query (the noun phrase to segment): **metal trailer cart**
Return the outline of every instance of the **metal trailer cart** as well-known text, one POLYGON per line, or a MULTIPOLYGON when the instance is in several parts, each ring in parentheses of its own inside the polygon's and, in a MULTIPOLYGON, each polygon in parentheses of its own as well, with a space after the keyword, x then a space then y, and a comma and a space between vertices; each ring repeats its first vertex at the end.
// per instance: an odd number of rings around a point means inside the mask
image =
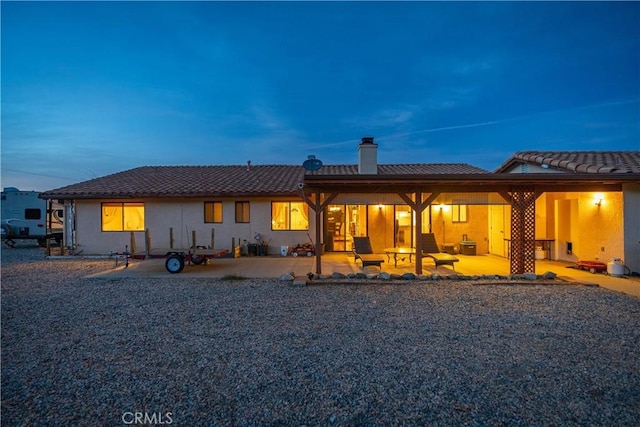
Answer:
POLYGON ((190 251, 172 250, 167 251, 165 255, 166 259, 165 263, 165 267, 168 272, 174 274, 179 273, 183 270, 186 263, 190 265, 192 264, 197 265, 204 263, 206 260, 218 258, 225 256, 229 254, 229 250, 211 250, 204 249, 200 250, 199 249, 197 254, 190 251))

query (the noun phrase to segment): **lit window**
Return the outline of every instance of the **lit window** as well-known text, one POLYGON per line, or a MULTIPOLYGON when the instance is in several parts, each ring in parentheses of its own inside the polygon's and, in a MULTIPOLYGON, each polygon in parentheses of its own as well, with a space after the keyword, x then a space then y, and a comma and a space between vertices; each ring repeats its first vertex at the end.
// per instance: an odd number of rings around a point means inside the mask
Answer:
POLYGON ((223 223, 222 216, 222 202, 204 202, 204 223, 223 223))
POLYGON ((460 223, 467 222, 467 205, 452 205, 452 222, 456 223, 460 223))
POLYGON ((308 205, 303 202, 272 202, 272 218, 271 222, 272 226, 272 230, 308 230, 309 226, 308 215, 308 205))
POLYGON ((102 203, 102 231, 144 231, 144 203, 102 203))
POLYGON ((235 202, 235 223, 250 223, 250 202, 235 202))

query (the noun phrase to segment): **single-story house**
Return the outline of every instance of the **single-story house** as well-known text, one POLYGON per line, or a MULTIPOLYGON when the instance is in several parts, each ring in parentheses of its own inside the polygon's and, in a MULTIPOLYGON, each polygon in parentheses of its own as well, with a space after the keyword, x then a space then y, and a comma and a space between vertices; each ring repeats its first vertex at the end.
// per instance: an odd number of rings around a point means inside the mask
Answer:
POLYGON ((323 165, 318 170, 296 165, 177 166, 145 166, 44 192, 40 197, 61 201, 65 206, 65 246, 77 253, 100 254, 123 251, 133 235, 139 249, 146 244, 151 248, 189 248, 195 231, 198 245, 232 250, 234 245, 261 242, 267 245, 269 254, 280 254, 283 246, 291 246, 311 240, 325 251, 352 251, 352 236, 368 235, 375 250, 390 247, 413 247, 418 249, 417 274, 422 271, 419 232, 433 232, 444 250, 464 253, 471 241, 476 254, 490 253, 511 258, 512 272, 531 271, 536 259, 545 258, 568 261, 621 258, 633 272, 640 272, 640 160, 640 152, 517 152, 493 172, 465 164, 377 164, 377 144, 368 136, 358 146, 358 163, 349 165, 323 165))

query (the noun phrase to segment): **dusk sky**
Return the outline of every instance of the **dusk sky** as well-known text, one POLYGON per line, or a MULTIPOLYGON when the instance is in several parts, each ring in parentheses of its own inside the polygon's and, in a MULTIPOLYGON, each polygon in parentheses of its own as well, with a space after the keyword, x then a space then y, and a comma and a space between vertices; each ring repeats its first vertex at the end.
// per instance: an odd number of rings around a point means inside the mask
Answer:
POLYGON ((327 164, 356 164, 359 138, 372 135, 379 144, 378 163, 466 163, 492 171, 518 150, 640 150, 640 2, 102 2, 1 2, 2 187, 43 191, 144 165, 271 164, 301 164, 311 153, 327 164))

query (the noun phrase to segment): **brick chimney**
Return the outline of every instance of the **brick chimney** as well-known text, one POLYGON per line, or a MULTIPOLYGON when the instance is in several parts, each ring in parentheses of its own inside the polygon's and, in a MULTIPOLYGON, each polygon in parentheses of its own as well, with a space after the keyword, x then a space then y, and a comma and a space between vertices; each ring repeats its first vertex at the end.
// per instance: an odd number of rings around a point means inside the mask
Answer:
POLYGON ((374 144, 374 137, 362 137, 360 145, 358 147, 358 174, 377 174, 377 152, 378 144, 374 144))

